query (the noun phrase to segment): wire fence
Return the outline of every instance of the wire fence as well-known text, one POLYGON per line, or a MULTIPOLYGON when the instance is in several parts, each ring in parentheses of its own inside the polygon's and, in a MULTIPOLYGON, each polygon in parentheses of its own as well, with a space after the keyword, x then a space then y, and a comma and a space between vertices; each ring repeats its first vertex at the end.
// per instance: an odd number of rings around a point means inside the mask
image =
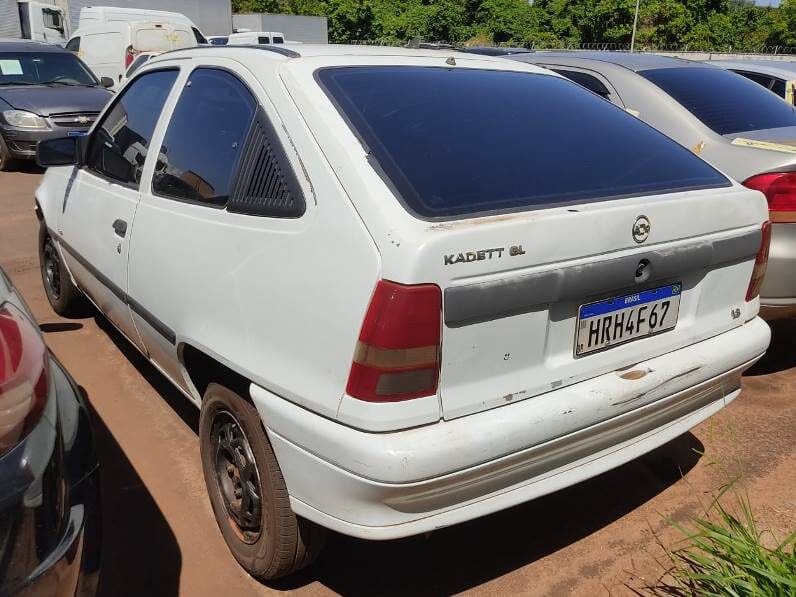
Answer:
MULTIPOLYGON (((796 55, 796 46, 765 45, 756 47, 735 47, 730 45, 708 48, 685 45, 651 45, 636 42, 634 49, 636 52, 698 54, 750 54, 772 56, 787 56, 796 55)), ((630 43, 599 42, 595 43, 559 44, 552 45, 532 43, 522 47, 531 50, 607 51, 626 52, 630 50, 630 43)), ((349 43, 356 45, 373 45, 419 47, 446 49, 465 47, 471 44, 463 43, 454 43, 445 41, 416 39, 406 42, 388 38, 368 40, 357 40, 349 43)), ((494 47, 509 47, 504 44, 495 44, 494 47)))

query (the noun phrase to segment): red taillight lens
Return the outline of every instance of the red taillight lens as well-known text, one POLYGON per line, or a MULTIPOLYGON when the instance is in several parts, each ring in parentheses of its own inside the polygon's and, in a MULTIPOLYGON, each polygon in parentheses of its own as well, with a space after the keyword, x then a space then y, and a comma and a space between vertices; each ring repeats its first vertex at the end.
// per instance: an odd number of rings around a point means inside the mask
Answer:
POLYGON ((771 235, 771 222, 767 221, 763 223, 762 229, 761 244, 756 257, 754 266, 746 295, 746 301, 750 301, 759 295, 762 284, 766 273, 769 254, 771 235))
POLYGON ((785 173, 767 173, 753 176, 742 183, 747 187, 760 191, 767 197, 771 221, 779 223, 785 222, 796 223, 796 173, 789 172, 785 173))
POLYGON ((19 443, 27 434, 41 417, 47 397, 48 385, 46 348, 37 330, 21 312, 11 305, 2 305, 0 309, 0 456, 19 443))
POLYGON ((139 52, 133 50, 132 46, 128 46, 126 50, 125 57, 125 68, 128 68, 132 63, 136 56, 139 52))
POLYGON ((377 285, 362 326, 353 361, 346 392, 351 396, 368 402, 392 402, 412 399, 436 394, 439 374, 440 331, 441 323, 441 289, 434 284, 404 285, 382 280, 377 285))

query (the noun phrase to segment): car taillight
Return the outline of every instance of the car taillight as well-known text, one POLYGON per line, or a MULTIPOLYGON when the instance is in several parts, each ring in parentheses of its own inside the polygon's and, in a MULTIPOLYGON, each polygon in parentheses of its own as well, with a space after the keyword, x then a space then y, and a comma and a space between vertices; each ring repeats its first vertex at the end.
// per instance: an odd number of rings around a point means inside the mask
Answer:
POLYGON ((785 173, 766 173, 752 176, 743 183, 746 187, 761 191, 767 198, 771 222, 779 223, 796 223, 796 172, 787 172, 785 173))
POLYGON ((46 403, 48 390, 47 355, 44 343, 35 327, 23 314, 10 304, 0 306, 0 455, 4 454, 20 442, 40 419, 46 403))
POLYGON ((441 311, 441 289, 434 284, 407 285, 381 280, 377 284, 361 329, 347 385, 347 394, 361 400, 372 402, 393 402, 407 400, 436 394, 439 374, 441 311))
POLYGON ((769 253, 771 234, 771 222, 765 221, 762 226, 761 244, 756 257, 746 296, 746 301, 750 301, 759 295, 762 284, 766 273, 769 253))
POLYGON ((126 50, 125 57, 125 68, 128 68, 134 60, 136 56, 139 52, 133 49, 132 46, 128 46, 126 50))

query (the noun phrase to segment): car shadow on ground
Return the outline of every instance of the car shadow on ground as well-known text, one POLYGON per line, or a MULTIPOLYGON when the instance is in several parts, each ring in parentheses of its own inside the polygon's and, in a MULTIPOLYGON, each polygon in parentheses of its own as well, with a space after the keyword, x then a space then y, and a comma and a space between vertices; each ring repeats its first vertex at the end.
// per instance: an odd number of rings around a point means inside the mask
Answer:
POLYGON ((43 323, 39 325, 40 330, 45 334, 61 332, 74 331, 82 329, 83 325, 78 322, 53 322, 49 323, 43 323))
MULTIPOLYGON (((317 562, 307 570, 268 584, 271 589, 290 591, 317 582, 342 595, 449 595, 470 589, 529 564, 581 539, 614 522, 653 498, 687 474, 699 461, 705 448, 693 434, 686 433, 652 452, 604 474, 561 491, 489 516, 422 536, 387 542, 364 541, 332 533, 327 546, 317 562)), ((138 371, 190 428, 198 432, 199 411, 110 324, 101 316, 96 316, 97 324, 138 371)), ((142 595, 172 595, 176 592, 164 585, 142 595)), ((147 524, 141 523, 142 534, 147 524)))
MULTIPOLYGON (((334 534, 318 562, 304 572, 271 585, 274 589, 293 590, 316 580, 341 595, 450 595, 468 590, 527 565, 583 538, 616 521, 654 497, 686 475, 698 462, 704 447, 694 435, 688 432, 652 452, 602 475, 555 493, 495 514, 419 537, 387 542, 370 542, 334 534)), ((579 575, 581 571, 561 571, 562 575, 579 575)))
POLYGON ((134 347, 130 343, 104 316, 96 314, 94 318, 97 325, 111 340, 118 349, 146 381, 161 397, 191 430, 198 434, 199 424, 199 409, 192 403, 134 347))
POLYGON ((108 428, 91 405, 90 397, 87 398, 100 465, 100 478, 102 513, 101 565, 98 597, 115 597, 153 595, 177 595, 182 561, 181 553, 175 536, 161 511, 108 428))
POLYGON ((766 353, 755 365, 745 372, 745 376, 756 376, 767 375, 784 371, 796 367, 796 319, 785 319, 769 322, 772 333, 771 343, 766 353))
POLYGON ((33 160, 22 160, 17 167, 16 171, 25 174, 42 175, 46 169, 41 167, 33 160))

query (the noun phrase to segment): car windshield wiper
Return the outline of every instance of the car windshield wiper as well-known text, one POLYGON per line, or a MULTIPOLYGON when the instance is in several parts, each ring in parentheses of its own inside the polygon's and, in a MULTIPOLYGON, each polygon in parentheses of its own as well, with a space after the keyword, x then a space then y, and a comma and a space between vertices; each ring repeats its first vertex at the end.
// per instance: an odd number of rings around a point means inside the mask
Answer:
POLYGON ((28 85, 37 85, 41 84, 36 82, 22 81, 2 81, 1 83, 0 81, 0 86, 7 86, 28 85))
POLYGON ((45 81, 40 84, 45 85, 57 85, 72 86, 95 87, 95 84, 85 83, 75 83, 63 81, 59 81, 45 81))

